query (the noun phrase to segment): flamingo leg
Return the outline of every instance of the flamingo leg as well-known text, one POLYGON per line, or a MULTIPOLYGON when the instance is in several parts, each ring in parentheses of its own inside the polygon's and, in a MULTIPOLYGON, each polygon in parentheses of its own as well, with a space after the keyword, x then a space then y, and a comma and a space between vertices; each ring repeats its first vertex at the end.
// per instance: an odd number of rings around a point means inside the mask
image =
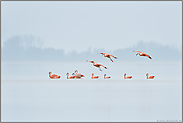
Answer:
POLYGON ((112 62, 114 61, 110 58, 110 59, 112 62))

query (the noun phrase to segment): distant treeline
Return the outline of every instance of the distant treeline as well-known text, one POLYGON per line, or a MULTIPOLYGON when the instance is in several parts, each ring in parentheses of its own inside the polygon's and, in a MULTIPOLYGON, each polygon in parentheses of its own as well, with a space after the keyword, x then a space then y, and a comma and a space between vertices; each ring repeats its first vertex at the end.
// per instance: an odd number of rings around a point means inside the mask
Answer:
MULTIPOLYGON (((64 53, 64 50, 56 50, 52 48, 47 48, 43 49, 40 47, 41 43, 42 43, 40 39, 33 36, 26 37, 25 39, 30 39, 25 41, 15 36, 6 41, 3 45, 3 48, 1 48, 1 60, 4 61, 80 61, 93 60, 97 62, 98 61, 105 61, 110 59, 104 58, 99 54, 96 53, 103 52, 109 53, 102 49, 95 49, 93 53, 92 51, 88 49, 87 51, 79 53, 75 52, 74 51, 67 54, 64 53)), ((182 51, 168 47, 169 46, 160 45, 156 43, 150 42, 152 43, 146 43, 142 41, 140 41, 134 46, 129 48, 116 50, 110 53, 117 57, 117 60, 121 61, 140 61, 145 59, 149 60, 151 60, 146 57, 143 58, 135 55, 136 53, 132 50, 137 50, 142 51, 150 55, 154 61, 181 61, 182 59, 182 51)))

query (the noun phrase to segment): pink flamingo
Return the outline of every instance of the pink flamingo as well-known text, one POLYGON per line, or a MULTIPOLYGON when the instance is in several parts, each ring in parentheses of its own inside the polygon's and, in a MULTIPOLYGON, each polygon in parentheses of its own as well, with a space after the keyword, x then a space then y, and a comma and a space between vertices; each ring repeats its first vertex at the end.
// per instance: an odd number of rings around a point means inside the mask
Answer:
POLYGON ((92 73, 92 75, 91 79, 98 79, 100 77, 98 76, 94 76, 94 73, 92 73))
POLYGON ((146 73, 147 79, 154 79, 155 76, 147 76, 150 74, 146 73))
POLYGON ((76 77, 74 76, 70 76, 69 78, 69 73, 65 74, 67 75, 67 79, 74 79, 76 77))
POLYGON ((77 78, 86 77, 80 73, 78 73, 78 70, 74 70, 76 71, 71 75, 75 75, 75 78, 77 78))
POLYGON ((131 79, 133 77, 131 76, 127 76, 126 78, 126 72, 124 75, 124 79, 131 79))
POLYGON ((101 54, 105 57, 108 58, 113 62, 114 61, 110 58, 112 57, 116 59, 118 58, 110 54, 104 53, 98 53, 101 54))
POLYGON ((94 63, 93 64, 94 66, 99 68, 100 71, 102 71, 100 67, 102 66, 103 67, 106 69, 108 68, 104 66, 104 65, 93 62, 95 61, 91 61, 85 60, 88 62, 94 63))
POLYGON ((137 55, 141 56, 145 56, 151 59, 152 59, 149 55, 143 52, 139 51, 132 51, 135 52, 139 52, 135 55, 137 56, 137 55))
POLYGON ((52 79, 59 79, 61 76, 54 74, 51 75, 51 70, 49 73, 49 77, 52 79))
POLYGON ((106 74, 104 74, 104 79, 110 79, 111 77, 110 76, 106 76, 106 74))

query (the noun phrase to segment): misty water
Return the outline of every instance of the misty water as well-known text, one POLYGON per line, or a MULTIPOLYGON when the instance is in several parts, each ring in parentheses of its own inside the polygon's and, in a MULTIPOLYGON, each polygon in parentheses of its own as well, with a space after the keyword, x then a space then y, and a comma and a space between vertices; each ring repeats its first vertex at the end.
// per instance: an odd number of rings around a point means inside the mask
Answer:
POLYGON ((34 62, 1 62, 1 120, 5 122, 70 122, 89 121, 93 122, 97 121, 108 122, 144 122, 153 122, 165 120, 181 121, 182 117, 182 62, 171 62, 167 61, 157 62, 148 59, 146 62, 127 62, 119 61, 109 62, 111 61, 102 62, 108 69, 101 68, 101 73, 98 68, 93 67, 91 63, 87 62, 34 62), (76 69, 81 73, 85 75, 85 77, 79 80, 66 80, 66 72, 72 73, 76 69), (55 80, 51 80, 48 76, 48 71, 61 75, 61 79, 55 80), (155 75, 155 80, 147 80, 145 75, 147 72, 151 75, 155 75), (134 77, 130 80, 123 80, 123 74, 126 73, 134 77), (91 74, 99 75, 99 80, 90 80, 91 74), (102 79, 105 73, 109 76, 111 76, 111 79, 102 79))

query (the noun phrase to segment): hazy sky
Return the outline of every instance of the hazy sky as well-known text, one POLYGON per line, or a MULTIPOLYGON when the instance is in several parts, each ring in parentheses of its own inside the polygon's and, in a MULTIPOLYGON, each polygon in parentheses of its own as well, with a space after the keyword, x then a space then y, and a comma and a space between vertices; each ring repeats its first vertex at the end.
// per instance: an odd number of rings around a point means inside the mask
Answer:
POLYGON ((168 1, 162 2, 158 1, 152 2, 137 2, 133 1, 129 2, 121 1, 108 1, 103 2, 99 1, 96 2, 92 1, 78 1, 68 1, 70 2, 62 1, 40 1, 36 2, 32 1, 1 1, 1 41, 4 42, 9 38, 15 35, 34 35, 40 37, 43 41, 43 47, 52 47, 56 49, 64 49, 66 52, 75 50, 76 52, 86 51, 90 46, 92 49, 97 48, 102 48, 108 51, 112 51, 117 49, 126 48, 135 45, 138 41, 151 42, 151 41, 159 43, 165 45, 173 46, 181 49, 182 41, 182 1, 168 1))

